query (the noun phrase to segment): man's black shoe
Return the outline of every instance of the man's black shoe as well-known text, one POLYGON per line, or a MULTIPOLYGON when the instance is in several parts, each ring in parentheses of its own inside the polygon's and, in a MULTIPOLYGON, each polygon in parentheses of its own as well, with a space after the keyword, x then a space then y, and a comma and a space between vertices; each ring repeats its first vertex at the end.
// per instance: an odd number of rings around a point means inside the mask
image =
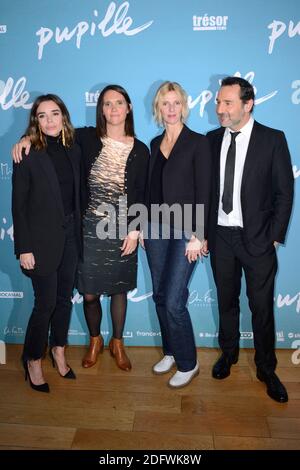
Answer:
POLYGON ((229 357, 222 354, 213 367, 212 372, 212 374, 213 378, 218 379, 223 379, 229 376, 230 374, 230 369, 232 364, 236 364, 238 360, 238 354, 232 358, 229 358, 229 357))
POLYGON ((259 370, 257 370, 257 377, 260 381, 264 382, 267 386, 267 394, 273 399, 278 402, 283 403, 288 401, 288 395, 286 389, 279 379, 277 375, 273 372, 268 374, 259 370))

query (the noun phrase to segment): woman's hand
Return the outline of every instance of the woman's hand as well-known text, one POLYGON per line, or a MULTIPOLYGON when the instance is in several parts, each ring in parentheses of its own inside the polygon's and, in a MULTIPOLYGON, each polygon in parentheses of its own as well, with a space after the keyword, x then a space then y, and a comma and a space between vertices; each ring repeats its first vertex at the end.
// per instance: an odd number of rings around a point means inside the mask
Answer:
POLYGON ((28 136, 24 136, 18 143, 13 146, 12 151, 12 157, 14 162, 19 164, 22 160, 22 152, 24 148, 25 150, 25 154, 28 155, 30 150, 31 144, 30 138, 28 136))
POLYGON ((202 242, 197 238, 193 235, 192 236, 186 247, 185 256, 187 256, 189 263, 197 261, 198 256, 201 260, 202 256, 202 242))
POLYGON ((138 242, 139 235, 139 231, 131 231, 125 238, 121 248, 122 253, 121 255, 122 257, 133 253, 136 250, 138 242))
POLYGON ((142 230, 139 234, 139 243, 142 248, 145 249, 144 239, 143 235, 143 231, 142 230))
POLYGON ((20 263, 21 267, 28 270, 33 269, 34 269, 35 265, 35 259, 33 253, 25 253, 20 255, 20 263))

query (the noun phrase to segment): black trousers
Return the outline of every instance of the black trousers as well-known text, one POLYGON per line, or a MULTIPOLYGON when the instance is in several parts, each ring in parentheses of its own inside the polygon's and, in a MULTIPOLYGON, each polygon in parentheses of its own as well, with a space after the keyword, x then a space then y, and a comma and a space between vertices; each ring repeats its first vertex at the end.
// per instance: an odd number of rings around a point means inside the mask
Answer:
POLYGON ((22 356, 23 360, 36 360, 40 358, 44 355, 48 343, 49 327, 50 325, 50 346, 66 346, 72 307, 71 300, 78 261, 78 250, 75 237, 74 222, 73 217, 66 217, 66 236, 64 250, 60 264, 56 271, 46 276, 39 276, 32 273, 31 278, 35 297, 33 310, 27 327, 23 352, 22 356))
POLYGON ((252 323, 255 351, 255 361, 257 368, 268 373, 274 371, 277 363, 275 352, 275 337, 274 314, 274 281, 277 270, 277 259, 275 247, 271 244, 269 250, 261 256, 252 256, 245 248, 242 236, 242 229, 235 229, 218 226, 216 234, 216 243, 215 248, 211 254, 211 262, 217 290, 219 310, 219 343, 223 353, 231 358, 238 352, 240 334, 239 330, 240 310, 239 300, 241 285, 242 270, 244 270, 246 282, 246 290, 250 309, 252 313, 252 323))

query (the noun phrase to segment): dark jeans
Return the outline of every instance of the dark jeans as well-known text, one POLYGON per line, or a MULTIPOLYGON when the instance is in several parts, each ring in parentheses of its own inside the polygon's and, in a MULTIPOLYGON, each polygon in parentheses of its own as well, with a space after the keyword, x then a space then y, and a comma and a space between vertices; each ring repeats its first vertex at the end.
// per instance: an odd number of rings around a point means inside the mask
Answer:
POLYGON ((274 281, 277 269, 277 258, 274 246, 270 242, 270 248, 262 256, 251 256, 244 245, 242 228, 239 230, 217 226, 215 250, 211 254, 211 260, 215 281, 217 288, 220 320, 219 327, 219 345, 226 356, 233 357, 239 349, 240 330, 239 332, 240 310, 239 298, 241 287, 242 268, 244 270, 246 281, 247 294, 249 301, 249 306, 252 313, 252 323, 255 351, 255 362, 257 367, 267 373, 275 370, 277 360, 274 352, 275 336, 273 303, 274 299, 274 281))
POLYGON ((23 353, 23 360, 36 360, 40 358, 44 355, 48 343, 49 323, 50 325, 50 346, 66 346, 72 306, 71 300, 78 259, 78 250, 75 238, 74 226, 74 222, 73 218, 69 216, 66 220, 66 236, 64 250, 60 264, 56 271, 46 276, 40 276, 32 274, 31 277, 35 297, 33 310, 27 327, 23 353))
POLYGON ((186 306, 189 294, 188 285, 191 276, 195 266, 195 262, 189 263, 185 254, 187 240, 185 238, 179 239, 174 239, 174 233, 171 229, 171 234, 170 239, 161 239, 161 225, 159 228, 159 239, 145 239, 145 247, 152 278, 153 288, 153 299, 155 303, 161 330, 162 338, 163 351, 165 355, 173 355, 175 359, 178 370, 183 372, 191 370, 196 366, 197 356, 193 329, 189 313, 186 306))

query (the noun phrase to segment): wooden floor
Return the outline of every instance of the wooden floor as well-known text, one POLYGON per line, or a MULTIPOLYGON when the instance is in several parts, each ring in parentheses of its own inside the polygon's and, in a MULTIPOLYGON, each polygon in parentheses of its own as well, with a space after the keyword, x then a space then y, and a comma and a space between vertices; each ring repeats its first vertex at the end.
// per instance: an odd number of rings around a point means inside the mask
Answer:
POLYGON ((83 347, 69 347, 67 354, 69 363, 77 375, 77 381, 62 379, 51 366, 48 358, 44 362, 45 375, 51 388, 50 394, 34 392, 25 381, 19 359, 22 346, 7 345, 7 365, 0 365, 0 449, 93 449, 102 450, 125 449, 200 449, 300 449, 300 367, 292 364, 290 350, 278 350, 278 375, 285 384, 289 394, 289 402, 285 404, 276 403, 266 395, 265 385, 256 380, 252 349, 241 351, 239 363, 232 367, 231 376, 221 382, 211 378, 211 368, 219 353, 213 349, 199 349, 200 375, 187 387, 177 391, 169 389, 166 384, 171 374, 153 376, 151 367, 160 357, 160 350, 156 348, 127 348, 134 367, 131 372, 124 372, 118 369, 106 348, 96 367, 86 370, 81 367, 81 359, 84 351, 83 347))

